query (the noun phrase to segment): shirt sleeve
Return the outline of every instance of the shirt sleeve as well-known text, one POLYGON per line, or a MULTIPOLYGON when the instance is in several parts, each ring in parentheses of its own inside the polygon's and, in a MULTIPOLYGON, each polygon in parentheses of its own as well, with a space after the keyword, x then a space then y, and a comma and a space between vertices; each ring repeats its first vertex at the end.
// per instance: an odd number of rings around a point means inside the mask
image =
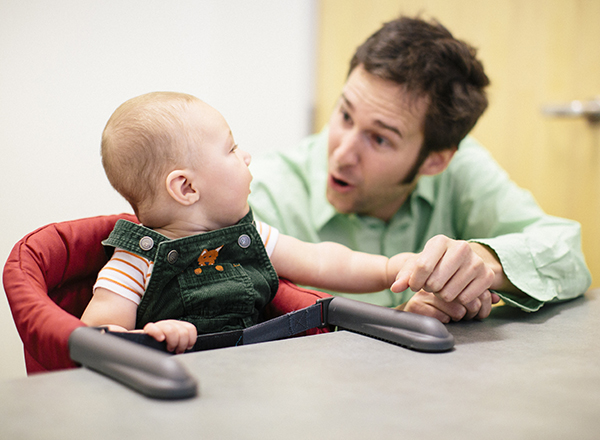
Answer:
POLYGON ((263 222, 256 220, 256 227, 263 242, 268 255, 270 258, 272 254, 279 237, 279 230, 263 222))
POLYGON ((100 271, 96 283, 92 289, 103 288, 128 299, 139 305, 139 304, 144 293, 153 268, 153 263, 137 255, 116 247, 112 257, 100 271))
POLYGON ((483 244, 493 250, 499 258, 507 278, 518 288, 527 294, 528 298, 501 292, 497 292, 506 302, 527 311, 536 311, 546 302, 570 299, 583 294, 591 285, 591 276, 587 268, 581 248, 580 224, 572 220, 550 216, 540 208, 531 194, 511 181, 505 171, 501 169, 483 148, 467 148, 452 165, 454 175, 460 175, 462 180, 454 190, 457 209, 455 219, 460 238, 483 244))

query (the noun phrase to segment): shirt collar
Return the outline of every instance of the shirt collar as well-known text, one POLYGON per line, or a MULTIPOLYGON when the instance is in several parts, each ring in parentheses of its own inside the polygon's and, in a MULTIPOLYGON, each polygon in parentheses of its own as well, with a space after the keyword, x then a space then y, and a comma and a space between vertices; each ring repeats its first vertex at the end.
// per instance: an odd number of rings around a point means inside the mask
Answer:
POLYGON ((434 184, 436 176, 421 176, 414 191, 412 193, 410 197, 417 197, 421 198, 429 204, 433 206, 435 198, 435 186, 434 184))

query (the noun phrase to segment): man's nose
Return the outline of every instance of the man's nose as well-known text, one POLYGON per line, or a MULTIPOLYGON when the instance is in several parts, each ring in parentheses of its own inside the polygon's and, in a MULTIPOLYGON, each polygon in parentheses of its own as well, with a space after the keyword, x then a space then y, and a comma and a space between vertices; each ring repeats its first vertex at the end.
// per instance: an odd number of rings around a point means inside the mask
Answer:
POLYGON ((350 131, 340 136, 340 142, 333 152, 333 155, 339 167, 349 166, 353 166, 359 163, 360 157, 360 148, 359 135, 354 131, 350 131))

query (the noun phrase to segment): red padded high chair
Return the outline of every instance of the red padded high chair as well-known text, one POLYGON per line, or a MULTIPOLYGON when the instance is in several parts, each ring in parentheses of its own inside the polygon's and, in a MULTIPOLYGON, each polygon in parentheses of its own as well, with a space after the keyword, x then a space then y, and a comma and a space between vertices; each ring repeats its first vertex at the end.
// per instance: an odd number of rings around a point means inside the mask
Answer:
MULTIPOLYGON (((27 235, 15 245, 4 267, 3 279, 4 287, 16 326, 24 345, 25 362, 28 374, 39 372, 76 367, 69 354, 68 339, 74 329, 86 325, 79 319, 92 296, 92 287, 99 271, 107 261, 101 242, 109 235, 118 219, 122 218, 133 221, 137 221, 133 215, 121 214, 88 218, 47 225, 27 235)), ((300 288, 285 280, 280 280, 280 286, 275 298, 268 307, 267 316, 271 318, 312 305, 317 299, 330 296, 320 292, 300 288)))

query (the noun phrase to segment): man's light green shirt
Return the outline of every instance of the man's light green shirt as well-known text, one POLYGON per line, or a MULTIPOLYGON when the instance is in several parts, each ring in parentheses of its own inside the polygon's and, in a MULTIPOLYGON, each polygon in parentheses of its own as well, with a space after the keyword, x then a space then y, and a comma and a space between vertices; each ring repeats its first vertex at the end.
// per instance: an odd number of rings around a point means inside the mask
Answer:
MULTIPOLYGON (((482 146, 469 136, 463 141, 447 169, 437 176, 421 176, 413 193, 389 222, 366 216, 339 214, 328 202, 326 196, 327 166, 327 129, 304 140, 297 149, 287 152, 272 153, 254 159, 250 167, 254 177, 250 203, 257 218, 277 228, 283 233, 309 242, 332 241, 341 243, 355 250, 388 256, 403 252, 421 252, 427 240, 440 233, 451 238, 478 242, 492 248, 499 257, 506 275, 512 283, 531 297, 525 300, 498 292, 505 301, 528 311, 536 311, 546 302, 573 298, 585 292, 592 281, 581 251, 580 225, 576 222, 546 215, 528 192, 516 186, 482 146)), ((384 306, 395 306, 408 300, 414 294, 410 290, 397 294, 388 290, 379 293, 346 296, 384 306)))

